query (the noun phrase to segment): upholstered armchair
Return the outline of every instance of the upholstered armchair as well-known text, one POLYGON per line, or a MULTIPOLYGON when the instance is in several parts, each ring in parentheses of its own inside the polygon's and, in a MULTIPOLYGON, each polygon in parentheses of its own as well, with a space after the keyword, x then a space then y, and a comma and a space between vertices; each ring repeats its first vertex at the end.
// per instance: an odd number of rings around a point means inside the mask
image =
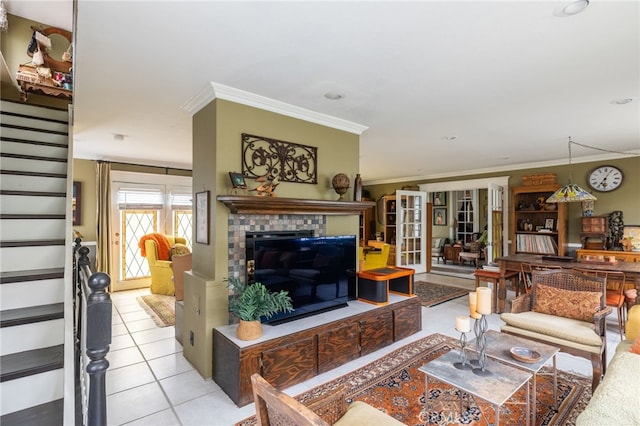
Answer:
POLYGON ((347 426, 354 425, 400 426, 404 424, 375 408, 361 401, 352 402, 347 408, 345 401, 345 396, 339 388, 337 392, 327 393, 305 405, 294 398, 275 388, 257 373, 251 376, 251 380, 258 426, 286 425, 307 426, 321 426, 338 425, 347 426))
POLYGON ((556 270, 539 271, 533 270, 531 274, 531 293, 522 294, 511 301, 511 313, 504 313, 499 317, 506 323, 501 328, 502 332, 515 335, 559 347, 561 351, 590 360, 593 368, 592 390, 595 390, 606 370, 606 347, 605 322, 606 316, 612 312, 612 308, 606 306, 605 278, 587 276, 574 271, 556 270))
POLYGON ((445 244, 449 244, 449 239, 444 237, 438 238, 432 238, 432 258, 436 258, 438 264, 441 257, 445 264, 444 251, 445 244))
POLYGON ((173 278, 174 273, 172 268, 171 255, 172 248, 177 244, 186 245, 186 239, 184 238, 155 233, 145 235, 140 239, 139 244, 143 257, 146 257, 151 275, 151 281, 150 292, 156 294, 175 295, 175 288, 173 278))
POLYGON ((390 250, 390 245, 385 243, 379 251, 377 250, 369 251, 365 253, 362 247, 360 247, 360 260, 363 261, 362 265, 361 270, 367 270, 381 268, 387 266, 390 250))

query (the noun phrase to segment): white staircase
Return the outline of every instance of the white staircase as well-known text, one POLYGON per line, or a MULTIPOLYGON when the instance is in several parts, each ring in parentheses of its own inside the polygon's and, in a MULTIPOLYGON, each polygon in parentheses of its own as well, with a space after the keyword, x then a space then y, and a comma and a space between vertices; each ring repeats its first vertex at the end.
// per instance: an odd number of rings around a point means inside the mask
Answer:
POLYGON ((68 296, 72 290, 64 288, 70 285, 68 261, 70 254, 70 225, 67 219, 70 170, 68 140, 69 128, 67 111, 2 100, 1 104, 0 195, 0 422, 3 426, 18 425, 58 425, 70 423, 63 419, 64 396, 69 394, 69 372, 65 373, 65 302, 72 303, 68 296))

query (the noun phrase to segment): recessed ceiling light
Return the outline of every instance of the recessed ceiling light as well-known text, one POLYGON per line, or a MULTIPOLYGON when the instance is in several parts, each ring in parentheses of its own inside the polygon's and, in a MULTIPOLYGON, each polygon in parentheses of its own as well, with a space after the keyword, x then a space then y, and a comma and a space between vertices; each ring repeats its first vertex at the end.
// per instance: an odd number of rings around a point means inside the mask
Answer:
POLYGON ((563 9, 563 13, 568 16, 574 15, 579 13, 583 11, 589 4, 589 0, 578 0, 566 5, 563 9))
POLYGON ((560 17, 564 17, 576 15, 586 9, 589 4, 589 0, 576 0, 574 1, 568 1, 560 2, 554 9, 554 15, 560 17))
POLYGON ((114 138, 115 141, 123 141, 125 137, 124 135, 120 134, 114 134, 113 138, 114 138))
POLYGON ((443 139, 450 141, 456 140, 457 138, 457 136, 453 136, 454 135, 450 136, 444 136, 443 139))
POLYGON ((615 99, 612 103, 616 104, 621 105, 627 104, 633 101, 633 98, 618 98, 620 99, 615 99))
POLYGON ((330 100, 340 100, 344 98, 345 97, 344 94, 337 92, 328 92, 324 94, 324 97, 330 100))

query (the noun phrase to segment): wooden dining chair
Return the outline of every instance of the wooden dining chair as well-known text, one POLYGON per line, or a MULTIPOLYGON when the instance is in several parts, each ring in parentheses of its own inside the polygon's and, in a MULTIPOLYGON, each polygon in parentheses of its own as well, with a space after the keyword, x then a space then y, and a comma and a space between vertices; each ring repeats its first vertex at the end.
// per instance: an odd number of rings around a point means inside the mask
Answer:
MULTIPOLYGON (((522 285, 523 289, 523 294, 530 294, 531 290, 532 281, 531 280, 533 270, 540 271, 546 270, 563 269, 559 266, 547 265, 541 265, 522 262, 521 265, 521 269, 518 286, 522 285)), ((518 296, 519 292, 517 289, 516 293, 516 297, 518 296)))
POLYGON ((624 331, 626 320, 626 307, 624 291, 626 275, 621 271, 601 270, 590 270, 578 268, 573 269, 583 274, 605 279, 606 291, 606 304, 611 307, 617 310, 619 333, 620 331, 621 340, 624 340, 624 331))

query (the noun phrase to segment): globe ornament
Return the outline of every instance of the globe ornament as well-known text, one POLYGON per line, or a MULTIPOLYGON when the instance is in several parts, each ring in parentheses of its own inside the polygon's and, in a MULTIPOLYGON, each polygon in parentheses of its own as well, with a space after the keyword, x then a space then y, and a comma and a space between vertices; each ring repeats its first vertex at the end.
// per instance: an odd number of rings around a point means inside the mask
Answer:
POLYGON ((332 186, 336 193, 340 195, 338 200, 343 200, 344 194, 348 191, 350 184, 350 180, 348 176, 343 173, 338 173, 333 177, 332 182, 332 186))

